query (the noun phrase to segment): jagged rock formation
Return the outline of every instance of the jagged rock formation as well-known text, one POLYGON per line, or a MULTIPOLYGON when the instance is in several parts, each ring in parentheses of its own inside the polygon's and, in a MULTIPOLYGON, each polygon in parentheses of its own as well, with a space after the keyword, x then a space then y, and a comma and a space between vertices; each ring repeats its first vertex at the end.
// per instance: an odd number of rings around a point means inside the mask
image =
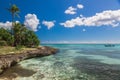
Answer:
POLYGON ((59 50, 57 49, 45 46, 44 47, 40 47, 35 50, 26 51, 26 52, 18 54, 14 54, 4 55, 0 55, 0 74, 5 70, 10 67, 14 65, 23 60, 35 57, 39 57, 46 56, 53 54, 54 54, 59 50))

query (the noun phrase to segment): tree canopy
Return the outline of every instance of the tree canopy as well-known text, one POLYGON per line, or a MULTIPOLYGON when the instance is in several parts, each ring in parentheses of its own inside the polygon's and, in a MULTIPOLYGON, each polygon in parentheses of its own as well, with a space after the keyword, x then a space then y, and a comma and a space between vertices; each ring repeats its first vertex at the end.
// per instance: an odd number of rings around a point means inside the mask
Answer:
POLYGON ((19 17, 18 13, 20 12, 19 8, 14 4, 9 8, 8 7, 8 11, 11 13, 12 17, 12 22, 14 22, 14 20, 15 16, 19 17))
POLYGON ((20 11, 18 7, 14 4, 15 5, 13 5, 8 9, 12 15, 12 26, 11 31, 4 29, 5 28, 0 28, 0 45, 16 46, 21 45, 19 46, 33 47, 37 47, 40 43, 39 39, 38 38, 34 32, 26 28, 26 26, 20 23, 18 23, 14 22, 15 15, 16 16, 18 16, 17 12, 18 13, 20 11))
POLYGON ((23 25, 19 23, 15 23, 14 27, 13 31, 14 29, 14 35, 10 34, 9 30, 3 29, 5 28, 0 28, 0 40, 1 42, 5 42, 5 46, 7 43, 8 46, 12 46, 13 43, 15 45, 13 46, 18 46, 19 45, 29 47, 35 47, 39 46, 40 42, 38 38, 34 32, 28 29, 23 25))
POLYGON ((15 45, 21 45, 29 47, 35 47, 39 45, 40 43, 39 39, 38 38, 33 31, 32 31, 28 29, 23 25, 19 23, 16 23, 14 29, 15 45))
POLYGON ((13 44, 14 40, 13 36, 11 35, 9 31, 4 29, 5 28, 0 28, 0 39, 1 43, 4 42, 5 44, 6 45, 12 46, 11 45, 13 44))

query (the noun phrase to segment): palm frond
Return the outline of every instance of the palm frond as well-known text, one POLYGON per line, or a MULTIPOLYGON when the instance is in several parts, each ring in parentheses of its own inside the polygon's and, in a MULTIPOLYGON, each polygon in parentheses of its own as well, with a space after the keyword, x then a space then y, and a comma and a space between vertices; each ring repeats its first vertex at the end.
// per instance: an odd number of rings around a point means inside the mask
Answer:
POLYGON ((15 17, 16 15, 19 19, 21 17, 16 13, 15 12, 15 17))

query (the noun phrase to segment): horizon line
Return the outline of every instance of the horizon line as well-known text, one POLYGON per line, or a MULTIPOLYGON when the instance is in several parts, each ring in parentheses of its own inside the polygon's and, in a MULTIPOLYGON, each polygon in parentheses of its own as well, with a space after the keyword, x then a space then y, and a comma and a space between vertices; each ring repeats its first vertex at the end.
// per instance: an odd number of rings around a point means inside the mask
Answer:
POLYGON ((120 44, 120 42, 41 42, 41 44, 120 44))

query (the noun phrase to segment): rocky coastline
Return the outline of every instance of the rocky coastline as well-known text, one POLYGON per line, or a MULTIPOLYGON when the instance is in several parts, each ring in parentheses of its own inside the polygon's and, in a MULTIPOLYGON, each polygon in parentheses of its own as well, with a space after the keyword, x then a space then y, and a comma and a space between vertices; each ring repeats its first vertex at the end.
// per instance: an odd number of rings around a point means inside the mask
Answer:
POLYGON ((38 57, 46 56, 54 54, 59 50, 51 47, 43 46, 44 47, 40 47, 35 50, 26 51, 26 52, 18 54, 12 54, 4 55, 0 55, 0 73, 1 75, 4 71, 12 66, 16 65, 17 63, 23 60, 31 58, 38 57))

